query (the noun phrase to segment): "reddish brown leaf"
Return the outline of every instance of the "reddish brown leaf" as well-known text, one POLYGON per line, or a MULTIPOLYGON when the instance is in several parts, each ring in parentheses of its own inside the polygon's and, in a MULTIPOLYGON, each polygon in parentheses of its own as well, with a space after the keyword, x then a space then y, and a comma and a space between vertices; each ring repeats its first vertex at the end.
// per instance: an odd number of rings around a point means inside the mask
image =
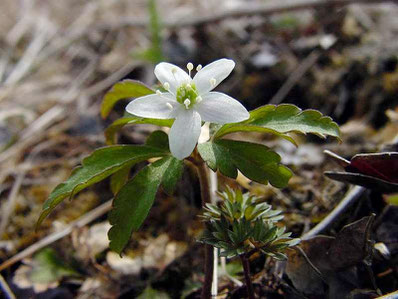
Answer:
POLYGON ((396 152, 377 153, 367 154, 361 154, 355 155, 350 162, 329 151, 324 152, 336 160, 339 164, 345 168, 346 172, 338 172, 330 171, 323 173, 328 177, 332 179, 357 185, 363 186, 370 189, 376 189, 385 193, 391 193, 398 192, 398 153, 396 152))
POLYGON ((361 154, 355 155, 351 160, 351 164, 345 169, 349 172, 355 172, 374 177, 390 182, 394 183, 398 183, 398 153, 392 152, 385 153, 361 154))

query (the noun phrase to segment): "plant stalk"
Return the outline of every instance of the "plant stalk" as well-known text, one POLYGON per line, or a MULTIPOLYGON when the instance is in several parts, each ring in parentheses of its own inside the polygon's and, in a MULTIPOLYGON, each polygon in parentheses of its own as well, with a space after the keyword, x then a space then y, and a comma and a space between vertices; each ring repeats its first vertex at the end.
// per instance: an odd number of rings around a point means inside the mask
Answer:
MULTIPOLYGON (((204 268, 205 278, 202 289, 201 299, 207 299, 211 298, 211 289, 213 278, 214 261, 213 256, 213 246, 206 244, 205 247, 205 263, 204 268)), ((204 162, 203 161, 196 163, 200 184, 202 207, 204 208, 206 204, 211 202, 210 188, 207 168, 204 162)))
POLYGON ((250 268, 249 261, 246 255, 247 254, 245 254, 240 255, 240 256, 244 271, 245 281, 246 281, 246 285, 248 296, 249 299, 255 299, 254 291, 252 283, 250 276, 250 268))
MULTIPOLYGON (((213 247, 213 279, 212 283, 211 294, 212 298, 213 298, 217 297, 218 293, 218 265, 219 261, 218 252, 218 248, 213 247)), ((218 189, 218 182, 217 173, 212 171, 209 171, 209 186, 211 203, 216 205, 217 201, 216 193, 218 189)))

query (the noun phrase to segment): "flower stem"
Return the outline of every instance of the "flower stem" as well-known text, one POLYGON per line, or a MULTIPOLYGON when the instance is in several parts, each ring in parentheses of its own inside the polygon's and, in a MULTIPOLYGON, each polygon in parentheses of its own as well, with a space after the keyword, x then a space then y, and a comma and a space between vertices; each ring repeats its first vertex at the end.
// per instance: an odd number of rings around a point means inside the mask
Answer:
POLYGON ((240 255, 240 256, 244 271, 244 273, 246 284, 248 294, 248 298, 251 299, 255 299, 254 291, 252 283, 250 276, 250 268, 249 261, 246 255, 244 254, 240 255))
MULTIPOLYGON (((207 299, 211 298, 211 287, 213 279, 213 270, 214 266, 213 261, 213 246, 206 244, 205 247, 205 263, 204 267, 205 278, 202 289, 201 298, 203 299, 207 299)), ((210 203, 211 201, 210 188, 208 174, 208 170, 203 160, 198 163, 196 163, 200 184, 202 204, 202 207, 205 207, 206 203, 210 203)))

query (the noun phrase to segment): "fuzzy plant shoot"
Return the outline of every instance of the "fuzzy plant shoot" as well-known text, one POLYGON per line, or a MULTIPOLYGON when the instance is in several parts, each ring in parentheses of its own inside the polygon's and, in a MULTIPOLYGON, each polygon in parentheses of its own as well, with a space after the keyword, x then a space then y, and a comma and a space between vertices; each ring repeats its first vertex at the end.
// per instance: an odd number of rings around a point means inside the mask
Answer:
POLYGON ((291 238, 291 233, 287 232, 284 226, 278 225, 278 221, 283 220, 282 211, 277 210, 273 210, 271 206, 260 199, 247 193, 243 194, 240 190, 234 191, 227 187, 226 191, 218 194, 222 200, 220 205, 210 204, 205 205, 203 217, 207 226, 200 241, 220 249, 220 255, 230 258, 239 256, 242 262, 249 298, 254 298, 254 292, 250 276, 249 259, 252 254, 259 252, 278 260, 286 260, 287 256, 282 252, 288 248, 297 245, 301 240, 297 238, 291 238))
POLYGON ((298 244, 300 240, 297 238, 290 238, 291 233, 285 233, 285 226, 277 226, 279 220, 283 220, 282 211, 278 210, 273 210, 271 205, 264 202, 260 199, 247 193, 242 194, 240 190, 235 191, 227 187, 226 191, 217 193, 222 200, 220 206, 213 204, 206 204, 203 216, 207 227, 201 241, 212 245, 222 250, 220 255, 230 258, 242 255, 248 256, 258 251, 278 260, 286 260, 286 256, 283 252, 284 249, 298 244))
POLYGON ((223 93, 212 91, 233 72, 235 62, 229 59, 220 59, 203 67, 199 64, 195 69, 192 63, 187 64, 188 73, 173 64, 162 62, 155 66, 155 75, 160 82, 160 87, 155 90, 138 81, 126 80, 117 83, 105 94, 100 113, 105 119, 120 100, 129 99, 130 103, 126 106, 127 115, 114 121, 105 131, 107 146, 96 150, 82 161, 81 165, 74 169, 69 178, 54 189, 44 204, 38 225, 65 199, 73 196, 88 187, 109 177, 114 198, 109 220, 112 226, 108 234, 111 250, 121 254, 128 244, 132 234, 140 228, 151 208, 160 187, 168 194, 172 194, 183 173, 183 168, 187 166, 196 168, 200 183, 203 208, 207 207, 206 214, 211 223, 232 225, 232 236, 236 237, 233 229, 247 230, 248 241, 229 249, 213 239, 206 239, 205 278, 202 290, 202 298, 209 298, 212 278, 212 245, 224 246, 224 255, 245 255, 249 248, 258 250, 276 258, 284 258, 280 250, 295 243, 275 223, 279 216, 267 204, 260 204, 252 198, 234 193, 235 201, 225 200, 225 209, 237 209, 237 215, 222 212, 210 205, 210 191, 207 172, 211 170, 233 179, 237 178, 239 172, 249 179, 262 184, 270 184, 277 188, 286 188, 293 172, 281 163, 281 156, 264 144, 226 138, 229 134, 237 132, 257 132, 276 135, 297 145, 290 133, 315 134, 323 138, 330 136, 340 138, 338 125, 330 118, 315 110, 304 110, 289 104, 262 106, 250 112, 237 100, 223 93), (142 145, 117 144, 117 133, 124 127, 138 124, 150 124, 171 129, 154 131, 142 145), (197 144, 204 122, 211 123, 210 138, 206 142, 197 144), (130 177, 134 165, 145 161, 149 163, 130 177), (242 203, 236 200, 242 197, 242 203), (232 218, 239 214, 239 218, 232 218))

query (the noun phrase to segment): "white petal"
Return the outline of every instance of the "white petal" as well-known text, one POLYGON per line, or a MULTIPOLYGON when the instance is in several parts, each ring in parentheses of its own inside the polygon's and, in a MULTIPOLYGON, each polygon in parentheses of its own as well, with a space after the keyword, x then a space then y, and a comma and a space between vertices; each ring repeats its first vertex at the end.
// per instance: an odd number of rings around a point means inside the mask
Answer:
POLYGON ((231 73, 236 63, 232 60, 224 58, 213 62, 207 65, 199 71, 197 73, 194 77, 193 80, 200 95, 204 94, 213 89, 231 73), (212 80, 215 79, 215 83, 213 86, 211 83, 212 80))
POLYGON ((200 116, 197 112, 192 109, 181 108, 178 112, 177 116, 171 128, 169 135, 169 140, 170 150, 174 157, 181 160, 184 158, 189 156, 193 151, 195 147, 199 137, 201 130, 201 120, 200 116))
POLYGON ((245 120, 249 118, 249 113, 243 105, 239 102, 233 98, 223 93, 217 92, 210 92, 202 96, 202 101, 194 105, 194 109, 200 114, 202 120, 205 121, 220 124, 240 122, 245 120))
POLYGON ((158 64, 157 64, 154 71, 155 75, 159 81, 163 84, 167 81, 170 85, 170 90, 174 95, 176 92, 176 90, 181 84, 186 83, 186 84, 191 82, 192 80, 188 74, 183 70, 177 66, 170 63, 162 62, 158 64))
POLYGON ((129 103, 126 108, 127 112, 135 115, 141 117, 151 118, 164 119, 174 118, 176 110, 180 105, 174 98, 171 94, 167 93, 162 93, 161 95, 153 94, 141 97, 134 100, 129 103))

